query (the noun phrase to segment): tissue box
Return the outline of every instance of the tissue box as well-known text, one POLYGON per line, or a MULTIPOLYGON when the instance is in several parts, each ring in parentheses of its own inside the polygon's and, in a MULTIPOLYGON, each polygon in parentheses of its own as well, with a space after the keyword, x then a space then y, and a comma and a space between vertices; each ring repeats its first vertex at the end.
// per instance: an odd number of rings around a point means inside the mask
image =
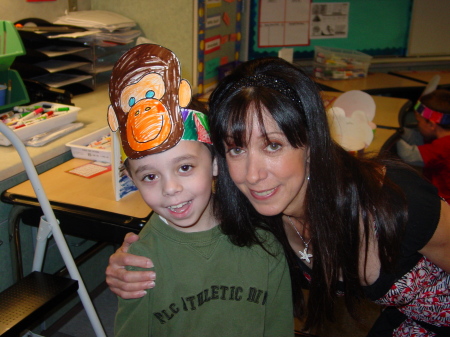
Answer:
POLYGON ((332 80, 359 78, 366 77, 368 72, 372 56, 360 52, 355 50, 350 50, 337 48, 323 47, 316 46, 313 67, 314 76, 319 79, 332 80))
MULTIPOLYGON (((20 140, 24 141, 34 136, 48 131, 55 128, 71 123, 76 120, 78 112, 81 108, 73 106, 49 102, 40 102, 27 106, 22 106, 31 108, 36 106, 51 105, 53 109, 62 108, 68 108, 69 110, 65 112, 60 115, 52 117, 34 124, 27 125, 14 131, 20 140)), ((0 145, 7 146, 12 144, 4 135, 0 133, 0 145)))
POLYGON ((110 131, 109 126, 101 129, 84 136, 66 144, 71 150, 73 157, 78 158, 111 163, 111 148, 105 149, 99 149, 86 146, 95 141, 100 139, 104 136, 110 135, 110 131))

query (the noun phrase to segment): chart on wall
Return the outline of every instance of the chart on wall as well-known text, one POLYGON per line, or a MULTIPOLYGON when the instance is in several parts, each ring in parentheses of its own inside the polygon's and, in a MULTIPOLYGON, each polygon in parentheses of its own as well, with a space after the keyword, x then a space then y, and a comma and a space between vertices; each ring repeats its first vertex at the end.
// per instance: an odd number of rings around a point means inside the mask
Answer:
POLYGON ((198 72, 197 87, 198 94, 204 94, 209 92, 214 89, 220 79, 229 73, 238 63, 240 54, 241 42, 242 0, 199 0, 198 5, 198 43, 197 68, 198 72))
POLYGON ((310 6, 311 0, 299 0, 295 1, 287 0, 276 1, 270 0, 261 0, 259 3, 258 32, 258 47, 283 47, 309 45, 309 28, 310 6))
POLYGON ((249 0, 250 4, 248 43, 248 59, 271 56, 278 56, 279 50, 292 47, 295 59, 313 57, 315 46, 340 48, 358 50, 371 55, 396 56, 403 56, 406 50, 412 0, 382 0, 372 1, 350 0, 345 1, 333 0, 249 0))

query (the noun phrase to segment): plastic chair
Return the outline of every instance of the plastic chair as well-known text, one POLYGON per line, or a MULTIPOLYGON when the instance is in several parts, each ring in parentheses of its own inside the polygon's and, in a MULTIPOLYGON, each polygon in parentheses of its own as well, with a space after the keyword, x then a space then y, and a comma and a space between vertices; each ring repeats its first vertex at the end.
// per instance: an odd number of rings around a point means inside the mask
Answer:
POLYGON ((396 156, 398 157, 396 146, 397 141, 400 139, 403 132, 403 129, 399 128, 401 129, 396 130, 396 132, 389 137, 382 146, 379 152, 381 154, 388 154, 392 156, 396 156))
POLYGON ((16 149, 20 156, 44 214, 41 218, 38 230, 37 240, 32 269, 33 273, 18 282, 0 294, 1 303, 0 310, 0 336, 18 336, 26 324, 30 324, 42 313, 47 312, 50 307, 62 301, 65 295, 69 294, 71 289, 78 284, 78 294, 97 337, 106 337, 105 333, 88 293, 60 227, 39 179, 36 169, 24 145, 11 129, 7 127, 4 123, 0 123, 0 132, 5 135, 16 149), (68 279, 62 280, 58 277, 43 273, 42 269, 47 242, 52 234, 72 280, 68 279), (27 304, 30 299, 24 289, 34 288, 29 294, 34 294, 41 298, 40 302, 35 305, 24 307, 18 313, 21 317, 5 317, 6 313, 11 314, 3 305, 5 298, 12 298, 11 302, 17 302, 24 297, 27 304), (50 293, 45 290, 50 288, 50 293))

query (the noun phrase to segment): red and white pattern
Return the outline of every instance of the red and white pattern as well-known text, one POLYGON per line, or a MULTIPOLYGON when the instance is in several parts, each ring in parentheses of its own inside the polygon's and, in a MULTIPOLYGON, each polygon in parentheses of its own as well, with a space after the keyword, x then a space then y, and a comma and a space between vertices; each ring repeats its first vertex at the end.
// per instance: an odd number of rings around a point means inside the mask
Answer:
POLYGON ((438 267, 424 256, 411 271, 406 274, 398 281, 394 284, 385 296, 375 302, 381 305, 397 307, 401 312, 410 318, 401 324, 394 332, 393 337, 431 337, 436 335, 432 332, 429 332, 425 329, 413 321, 412 319, 418 320, 437 326, 450 326, 450 275, 438 267))

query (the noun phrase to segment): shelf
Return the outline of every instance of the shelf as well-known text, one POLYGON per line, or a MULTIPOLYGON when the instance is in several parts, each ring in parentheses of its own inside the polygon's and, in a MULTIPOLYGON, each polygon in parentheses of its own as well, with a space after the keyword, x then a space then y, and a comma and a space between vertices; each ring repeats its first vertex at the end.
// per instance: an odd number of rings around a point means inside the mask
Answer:
POLYGON ((25 54, 25 50, 21 39, 16 29, 12 23, 8 21, 0 21, 0 84, 5 84, 8 88, 6 95, 6 104, 1 106, 0 107, 0 113, 11 110, 11 108, 17 105, 25 104, 29 102, 29 97, 22 80, 18 72, 14 70, 9 69, 16 57, 25 54))

